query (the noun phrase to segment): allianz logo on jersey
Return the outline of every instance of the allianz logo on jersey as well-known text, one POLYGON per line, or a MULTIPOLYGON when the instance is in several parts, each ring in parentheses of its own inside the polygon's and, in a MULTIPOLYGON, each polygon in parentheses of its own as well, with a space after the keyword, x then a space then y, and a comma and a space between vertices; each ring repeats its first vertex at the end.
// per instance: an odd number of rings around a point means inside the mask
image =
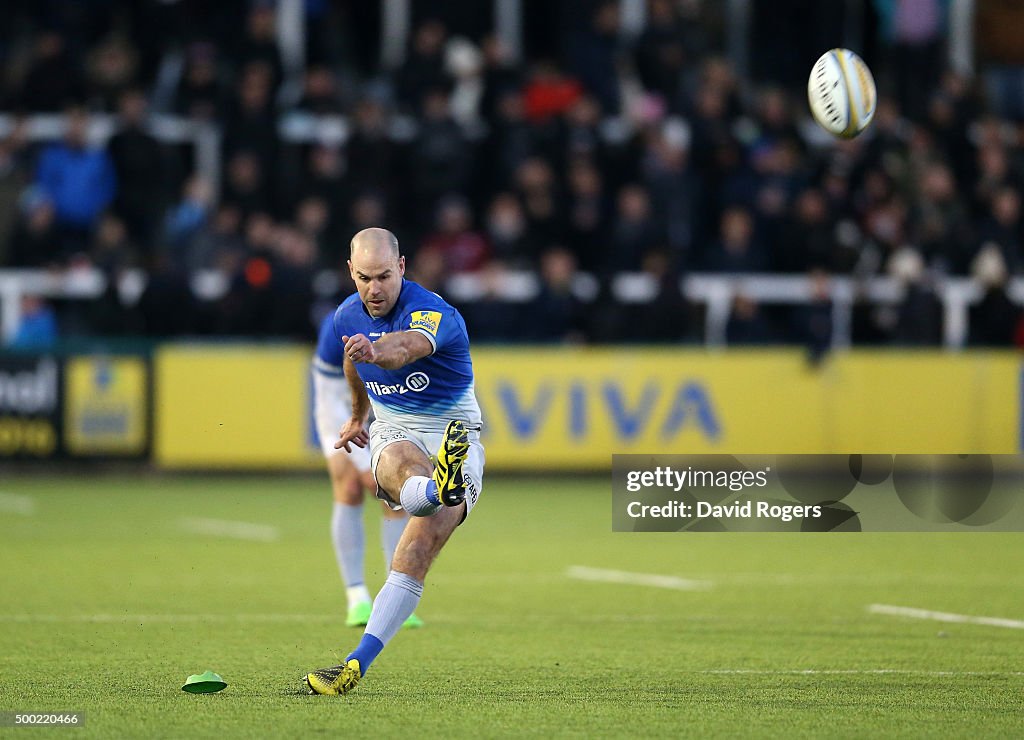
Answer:
POLYGON ((404 383, 394 384, 383 384, 372 381, 367 381, 364 383, 367 391, 378 396, 397 394, 403 394, 410 391, 418 393, 426 389, 430 383, 430 379, 425 373, 417 371, 412 373, 405 378, 404 383))

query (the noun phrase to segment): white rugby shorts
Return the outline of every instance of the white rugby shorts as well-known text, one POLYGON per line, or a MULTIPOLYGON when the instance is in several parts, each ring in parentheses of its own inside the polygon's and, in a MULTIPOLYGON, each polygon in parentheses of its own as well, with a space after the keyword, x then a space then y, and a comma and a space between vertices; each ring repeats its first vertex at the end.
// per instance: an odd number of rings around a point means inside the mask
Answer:
MULTIPOLYGON (((370 449, 371 466, 375 479, 377 467, 382 451, 391 444, 401 441, 409 441, 417 447, 429 458, 434 457, 440 447, 444 435, 443 430, 426 432, 413 430, 393 422, 377 419, 370 426, 370 449)), ((468 433, 470 446, 467 458, 463 465, 463 474, 466 485, 466 513, 467 517, 477 501, 482 490, 483 471, 485 463, 484 449, 480 441, 480 434, 478 430, 472 430, 468 433)), ((384 492, 378 491, 378 497, 387 502, 392 508, 396 508, 396 502, 391 502, 384 492)))
POLYGON ((370 470, 370 449, 350 445, 351 452, 333 448, 338 439, 340 430, 352 415, 351 396, 347 381, 344 377, 334 377, 326 375, 314 369, 312 373, 314 394, 314 418, 321 448, 324 456, 345 455, 360 473, 370 470))

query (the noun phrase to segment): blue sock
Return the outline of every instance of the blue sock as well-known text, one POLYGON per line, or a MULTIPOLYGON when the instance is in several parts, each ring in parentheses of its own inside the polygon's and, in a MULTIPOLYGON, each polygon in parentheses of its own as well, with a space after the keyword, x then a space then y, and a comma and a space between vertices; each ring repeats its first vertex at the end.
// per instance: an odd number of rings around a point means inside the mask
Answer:
POLYGON ((345 658, 346 663, 353 658, 359 661, 361 673, 364 675, 372 663, 383 649, 384 645, 379 639, 372 635, 364 633, 360 642, 356 649, 345 658))
POLYGON ((435 481, 432 478, 428 480, 424 494, 431 503, 435 505, 442 505, 438 495, 435 481))
POLYGON ((391 640, 400 629, 403 623, 415 610, 423 591, 423 584, 415 579, 403 573, 392 570, 374 602, 372 611, 364 634, 358 647, 346 658, 346 662, 353 658, 359 661, 361 670, 364 675, 386 644, 391 640))

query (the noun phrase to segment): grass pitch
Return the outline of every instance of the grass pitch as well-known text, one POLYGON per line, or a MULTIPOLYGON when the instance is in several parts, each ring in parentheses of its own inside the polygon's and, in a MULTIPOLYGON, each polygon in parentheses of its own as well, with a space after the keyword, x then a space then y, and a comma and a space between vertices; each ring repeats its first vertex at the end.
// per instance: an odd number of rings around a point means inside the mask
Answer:
MULTIPOLYGON (((429 574, 421 609, 427 628, 398 634, 354 693, 342 698, 304 696, 299 680, 307 670, 336 662, 358 641, 359 631, 343 627, 344 599, 329 539, 330 495, 325 477, 57 477, 19 476, 0 479, 0 710, 82 710, 87 720, 81 729, 32 730, 33 735, 196 737, 347 735, 368 737, 435 736, 1020 736, 1024 729, 1024 629, 915 620, 867 613, 867 605, 880 603, 972 615, 1024 620, 1024 534, 615 534, 610 531, 610 487, 607 479, 489 479, 480 504, 429 574), (568 575, 574 566, 699 580, 696 590, 582 580, 568 575), (186 676, 211 667, 230 685, 222 694, 196 696, 179 691, 186 676)), ((377 588, 385 576, 378 547, 375 506, 368 506, 368 581, 377 588)))

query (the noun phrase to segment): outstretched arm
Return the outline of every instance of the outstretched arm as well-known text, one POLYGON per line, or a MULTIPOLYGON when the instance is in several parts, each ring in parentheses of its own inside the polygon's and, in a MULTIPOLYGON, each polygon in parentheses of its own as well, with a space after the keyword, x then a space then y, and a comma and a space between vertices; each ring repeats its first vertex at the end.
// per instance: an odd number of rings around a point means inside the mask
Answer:
MULTIPOLYGON (((345 345, 346 373, 349 364, 353 362, 370 363, 389 370, 397 369, 429 355, 435 350, 431 342, 422 332, 413 330, 387 334, 375 342, 371 342, 364 334, 357 334, 351 337, 343 336, 342 340, 345 345)), ((365 396, 365 389, 360 385, 361 390, 365 396)))

